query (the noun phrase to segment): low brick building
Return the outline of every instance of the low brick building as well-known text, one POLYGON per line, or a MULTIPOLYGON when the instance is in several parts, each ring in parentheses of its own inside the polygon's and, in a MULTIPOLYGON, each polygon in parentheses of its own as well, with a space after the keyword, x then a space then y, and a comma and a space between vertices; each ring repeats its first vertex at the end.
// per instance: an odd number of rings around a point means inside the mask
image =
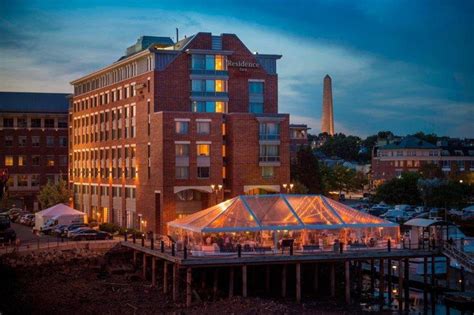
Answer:
POLYGON ((10 205, 37 211, 39 207, 36 196, 41 186, 50 181, 56 182, 61 178, 67 180, 68 168, 68 94, 53 93, 0 92, 0 169, 6 169, 9 175, 8 186, 10 205))
POLYGON ((420 166, 426 163, 432 163, 438 165, 447 176, 453 172, 474 172, 474 146, 470 145, 465 145, 463 141, 454 139, 438 141, 436 145, 425 141, 413 136, 408 136, 401 139, 396 139, 390 143, 375 147, 372 154, 372 172, 371 177, 372 185, 376 187, 386 181, 395 177, 399 176, 404 172, 419 172, 420 166))
POLYGON ((74 93, 71 111, 72 129, 72 145, 70 151, 70 182, 74 190, 75 207, 101 222, 114 222, 120 225, 163 233, 166 222, 184 216, 240 194, 252 194, 266 192, 279 192, 282 184, 290 181, 289 161, 289 114, 278 114, 278 103, 276 62, 282 56, 251 53, 235 34, 213 35, 209 33, 199 33, 175 43, 169 38, 144 36, 127 49, 126 55, 111 65, 73 81, 74 93))

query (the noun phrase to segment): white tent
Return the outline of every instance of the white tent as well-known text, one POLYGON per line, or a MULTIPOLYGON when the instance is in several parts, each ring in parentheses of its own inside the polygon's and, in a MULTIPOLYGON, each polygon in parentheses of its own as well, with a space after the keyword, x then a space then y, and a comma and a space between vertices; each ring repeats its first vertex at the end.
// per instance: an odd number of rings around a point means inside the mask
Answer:
POLYGON ((35 214, 35 229, 39 229, 49 219, 62 217, 69 216, 74 217, 85 216, 85 213, 76 210, 64 204, 58 204, 56 205, 36 213, 35 214))

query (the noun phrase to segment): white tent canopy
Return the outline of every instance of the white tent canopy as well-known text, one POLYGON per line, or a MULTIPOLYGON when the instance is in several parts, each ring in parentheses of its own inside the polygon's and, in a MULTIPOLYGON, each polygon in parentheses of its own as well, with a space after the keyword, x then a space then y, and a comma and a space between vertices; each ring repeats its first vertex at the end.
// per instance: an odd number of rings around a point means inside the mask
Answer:
POLYGON ((48 220, 52 218, 56 218, 64 216, 84 216, 85 213, 74 209, 64 204, 58 204, 56 205, 36 213, 35 214, 35 228, 38 229, 48 220))

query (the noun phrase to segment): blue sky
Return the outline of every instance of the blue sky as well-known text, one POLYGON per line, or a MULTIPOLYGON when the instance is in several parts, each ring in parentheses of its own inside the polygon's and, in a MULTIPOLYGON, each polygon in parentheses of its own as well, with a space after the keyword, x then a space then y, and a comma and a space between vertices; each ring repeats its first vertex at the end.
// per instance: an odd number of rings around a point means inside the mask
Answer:
POLYGON ((283 54, 278 66, 279 78, 279 110, 292 114, 292 123, 308 123, 314 132, 319 132, 321 109, 323 76, 327 73, 333 78, 334 107, 336 131, 364 136, 383 130, 390 130, 402 135, 420 130, 449 136, 474 137, 474 1, 393 1, 389 0, 329 1, 221 1, 53 1, 14 1, 0 0, 0 91, 71 92, 70 81, 114 61, 141 35, 175 36, 175 27, 179 27, 181 36, 203 31, 215 33, 236 33, 253 52, 283 54))

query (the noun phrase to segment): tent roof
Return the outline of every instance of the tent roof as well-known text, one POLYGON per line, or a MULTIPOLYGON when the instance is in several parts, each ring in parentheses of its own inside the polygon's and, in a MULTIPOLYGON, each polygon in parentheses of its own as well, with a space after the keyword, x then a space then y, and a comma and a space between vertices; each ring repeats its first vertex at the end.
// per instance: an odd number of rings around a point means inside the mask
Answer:
POLYGON ((405 222, 404 225, 422 227, 427 227, 437 225, 453 225, 452 223, 445 221, 441 220, 437 220, 422 218, 415 218, 405 222))
POLYGON ((38 215, 45 216, 49 216, 51 217, 61 215, 85 215, 85 213, 74 209, 64 204, 58 204, 56 205, 36 213, 38 215))
POLYGON ((198 232, 227 232, 273 230, 329 229, 335 229, 353 227, 397 227, 399 225, 362 212, 323 196, 319 195, 281 195, 273 194, 271 195, 250 195, 238 196, 206 209, 180 219, 169 222, 167 226, 198 232))

